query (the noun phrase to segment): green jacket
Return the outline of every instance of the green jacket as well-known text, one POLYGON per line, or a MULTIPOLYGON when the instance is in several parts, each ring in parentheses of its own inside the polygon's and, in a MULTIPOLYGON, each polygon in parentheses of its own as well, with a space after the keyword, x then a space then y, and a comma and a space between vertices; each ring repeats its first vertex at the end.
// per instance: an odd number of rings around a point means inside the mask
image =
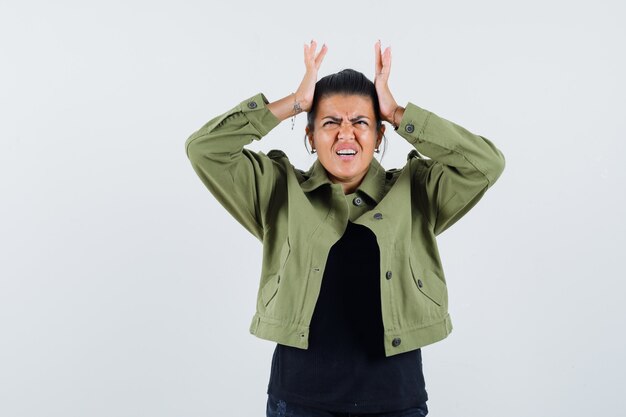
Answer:
MULTIPOLYGON (((208 122, 186 141, 186 151, 196 173, 221 204, 248 230, 263 242, 263 260, 255 314, 249 332, 261 338, 304 349, 308 348, 309 326, 313 314, 330 248, 343 234, 348 222, 349 208, 341 186, 330 182, 323 167, 317 160, 307 172, 293 168, 284 152, 273 150, 266 154, 249 151, 244 146, 267 135, 280 122, 266 107, 267 101, 261 93, 208 122)), ((397 132, 430 160, 412 150, 404 167, 385 171, 375 158, 357 191, 371 202, 371 208, 353 222, 370 228, 376 236, 380 251, 380 283, 385 352, 389 356, 412 350, 444 339, 452 329, 448 308, 447 288, 435 237, 457 221, 475 204, 502 173, 505 163, 502 153, 488 140, 409 102, 397 132)))

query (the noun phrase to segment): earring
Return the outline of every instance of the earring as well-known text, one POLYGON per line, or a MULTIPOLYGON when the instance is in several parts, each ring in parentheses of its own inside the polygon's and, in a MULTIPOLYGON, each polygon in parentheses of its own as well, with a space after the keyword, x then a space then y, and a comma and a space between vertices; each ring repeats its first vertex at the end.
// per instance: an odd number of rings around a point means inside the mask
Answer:
POLYGON ((380 153, 380 150, 381 149, 377 148, 373 151, 376 153, 380 153))
POLYGON ((311 154, 312 153, 313 154, 317 152, 315 148, 312 148, 311 154))

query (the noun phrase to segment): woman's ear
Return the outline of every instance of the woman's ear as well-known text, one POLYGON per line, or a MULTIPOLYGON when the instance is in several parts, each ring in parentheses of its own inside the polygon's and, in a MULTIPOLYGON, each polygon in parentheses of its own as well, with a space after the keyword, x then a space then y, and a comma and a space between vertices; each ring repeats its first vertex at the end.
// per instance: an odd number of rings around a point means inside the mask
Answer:
POLYGON ((386 126, 383 124, 381 124, 381 126, 379 130, 376 144, 376 148, 380 148, 379 147, 382 141, 385 131, 386 126))
POLYGON ((305 131, 307 139, 309 142, 311 149, 313 150, 315 149, 314 145, 313 136, 313 131, 310 130, 308 126, 306 128, 305 126, 305 131))

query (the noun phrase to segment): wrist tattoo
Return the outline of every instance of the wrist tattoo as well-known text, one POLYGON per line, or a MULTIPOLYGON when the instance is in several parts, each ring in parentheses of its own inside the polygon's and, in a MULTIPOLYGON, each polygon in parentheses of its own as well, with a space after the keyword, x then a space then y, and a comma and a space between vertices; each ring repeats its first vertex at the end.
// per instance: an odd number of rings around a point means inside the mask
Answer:
POLYGON ((293 113, 291 127, 292 131, 294 129, 295 121, 295 117, 298 113, 302 112, 302 109, 299 102, 297 101, 295 97, 295 93, 294 92, 294 96, 293 113))

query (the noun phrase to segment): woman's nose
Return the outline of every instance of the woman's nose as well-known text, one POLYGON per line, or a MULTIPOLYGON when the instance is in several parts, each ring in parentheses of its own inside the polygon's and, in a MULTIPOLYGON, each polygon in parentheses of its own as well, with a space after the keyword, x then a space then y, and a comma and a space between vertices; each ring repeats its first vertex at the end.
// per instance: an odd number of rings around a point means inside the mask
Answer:
POLYGON ((340 124, 338 138, 341 139, 353 139, 355 138, 354 133, 354 126, 349 122, 343 122, 340 124))

